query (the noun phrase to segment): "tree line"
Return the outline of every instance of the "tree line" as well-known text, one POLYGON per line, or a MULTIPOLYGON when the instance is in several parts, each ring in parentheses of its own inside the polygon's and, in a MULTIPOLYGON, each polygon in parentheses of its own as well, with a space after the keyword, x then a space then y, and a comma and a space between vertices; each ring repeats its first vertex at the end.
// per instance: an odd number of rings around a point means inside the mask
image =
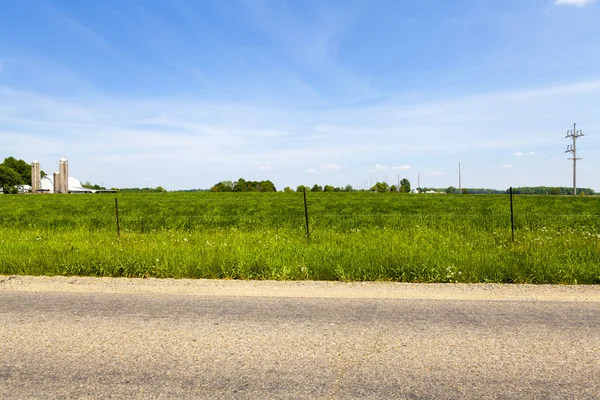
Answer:
MULTIPOLYGON (((31 165, 23 160, 17 159, 11 156, 4 159, 4 160, 0 165, 0 187, 3 191, 4 194, 14 194, 18 193, 18 185, 27 185, 31 183, 31 165)), ((47 176, 45 172, 41 170, 41 177, 47 176)))
POLYGON ((243 178, 239 178, 237 182, 229 181, 223 181, 219 182, 211 187, 211 192, 275 192, 277 191, 274 184, 270 180, 256 181, 247 181, 243 178))

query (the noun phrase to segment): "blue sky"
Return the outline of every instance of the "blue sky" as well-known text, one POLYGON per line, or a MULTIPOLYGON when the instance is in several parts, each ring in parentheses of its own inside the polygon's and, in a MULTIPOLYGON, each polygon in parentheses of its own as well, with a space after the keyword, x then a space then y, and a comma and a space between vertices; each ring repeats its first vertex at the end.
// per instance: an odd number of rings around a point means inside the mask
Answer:
POLYGON ((377 180, 395 183, 399 177, 430 187, 458 186, 457 163, 462 165, 463 186, 505 189, 510 186, 571 186, 573 164, 568 160, 566 132, 576 122, 586 135, 578 141, 578 186, 600 190, 600 107, 600 4, 592 0, 458 0, 454 1, 320 0, 125 0, 0 0, 0 155, 40 161, 45 172, 56 170, 59 158, 68 157, 72 176, 113 187, 208 188, 220 180, 270 179, 280 188, 314 183, 361 187, 377 180))

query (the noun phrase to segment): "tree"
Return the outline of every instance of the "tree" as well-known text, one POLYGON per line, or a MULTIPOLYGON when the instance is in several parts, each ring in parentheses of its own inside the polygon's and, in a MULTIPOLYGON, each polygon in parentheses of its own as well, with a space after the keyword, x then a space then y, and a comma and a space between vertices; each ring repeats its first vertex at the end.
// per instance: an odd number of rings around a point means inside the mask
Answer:
POLYGON ((464 188, 463 188, 461 192, 463 194, 468 194, 470 193, 468 189, 464 188))
POLYGON ((16 172, 10 168, 5 165, 0 164, 0 186, 3 190, 4 194, 13 193, 16 186, 22 183, 22 177, 16 172))
POLYGON ((450 186, 446 189, 446 193, 449 194, 454 194, 456 192, 456 188, 452 186, 450 186))
POLYGON ((324 191, 327 192, 334 192, 335 190, 335 188, 333 186, 329 185, 325 185, 324 187, 324 191))
POLYGON ((247 187, 247 182, 243 178, 239 178, 237 182, 234 183, 233 188, 232 190, 235 192, 242 192, 246 191, 247 187))
POLYGON ((317 184, 315 184, 311 189, 312 192, 322 192, 323 190, 323 188, 317 184))
POLYGON ((92 183, 88 181, 89 182, 82 183, 82 187, 85 188, 96 190, 106 190, 106 188, 101 186, 97 184, 92 184, 92 183))
POLYGON ((275 192, 277 191, 275 185, 269 180, 259 182, 256 186, 257 186, 257 190, 261 192, 275 192))
POLYGON ((289 193, 294 191, 288 186, 289 187, 285 187, 283 191, 286 193, 289 193))
POLYGON ((556 187, 554 187, 550 189, 549 194, 552 195, 560 195, 561 193, 561 192, 560 188, 556 187))
POLYGON ((412 192, 411 191, 411 185, 409 180, 405 178, 403 178, 400 182, 401 192, 408 193, 412 192))
POLYGON ((384 193, 388 191, 389 187, 389 185, 385 182, 377 182, 371 189, 371 191, 375 192, 384 193))
POLYGON ((13 157, 6 157, 1 165, 3 165, 11 169, 18 174, 19 178, 19 182, 16 184, 27 184, 31 183, 31 166, 23 160, 18 160, 13 157))
POLYGON ((354 191, 353 187, 349 184, 347 186, 346 184, 345 191, 348 192, 352 192, 354 191))
POLYGON ((298 185, 300 186, 297 186, 296 192, 302 192, 307 189, 307 187, 303 185, 298 185))

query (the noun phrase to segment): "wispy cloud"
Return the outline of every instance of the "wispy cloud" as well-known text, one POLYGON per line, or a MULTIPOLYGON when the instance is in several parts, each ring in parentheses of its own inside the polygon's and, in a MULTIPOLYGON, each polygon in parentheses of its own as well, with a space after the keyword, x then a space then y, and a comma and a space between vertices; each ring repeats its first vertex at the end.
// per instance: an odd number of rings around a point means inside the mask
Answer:
MULTIPOLYGON (((570 85, 518 91, 511 94, 458 97, 441 102, 422 102, 418 105, 406 104, 394 98, 381 103, 322 110, 239 102, 221 102, 173 97, 145 98, 91 95, 73 99, 17 90, 0 85, 0 98, 4 99, 0 112, 0 139, 6 152, 24 159, 39 159, 53 163, 63 155, 73 159, 72 165, 75 176, 92 181, 99 176, 106 183, 113 176, 111 186, 128 186, 137 184, 138 174, 123 174, 124 170, 142 168, 152 174, 157 184, 170 188, 201 187, 207 187, 217 181, 248 174, 248 179, 270 178, 279 185, 301 184, 304 173, 344 171, 354 182, 369 178, 358 157, 392 160, 400 154, 408 165, 388 166, 376 163, 373 171, 450 169, 462 153, 471 156, 471 182, 481 175, 480 182, 487 182, 476 165, 490 165, 486 158, 492 152, 510 154, 515 148, 538 150, 540 143, 547 143, 549 133, 576 112, 594 116, 600 89, 600 80, 570 85), (486 140, 473 141, 464 132, 485 132, 486 140), (416 133, 396 141, 398 129, 406 129, 416 133), (175 173, 183 168, 188 171, 206 171, 199 175, 175 173), (429 134, 427 142, 421 139, 429 134), (30 143, 39 143, 34 149, 30 143)), ((327 174, 322 184, 347 184, 336 174, 327 174)), ((514 157, 534 157, 535 151, 519 151, 514 157)), ((600 126, 592 121, 590 128, 600 126)), ((585 183, 585 170, 580 174, 585 183)))
POLYGON ((337 164, 325 164, 318 167, 318 168, 325 171, 337 171, 341 169, 343 167, 337 164))
POLYGON ((316 170, 311 168, 310 169, 306 169, 305 172, 308 173, 316 173, 316 170))
POLYGON ((596 0, 555 0, 555 4, 560 5, 567 5, 579 7, 587 6, 596 2, 596 0))
POLYGON ((441 171, 431 171, 426 173, 427 175, 436 176, 443 176, 447 174, 441 171))
POLYGON ((502 169, 508 169, 512 168, 512 165, 509 164, 505 164, 500 167, 502 169))
POLYGON ((273 165, 270 163, 261 163, 257 164, 257 169, 261 171, 269 171, 274 169, 273 165))

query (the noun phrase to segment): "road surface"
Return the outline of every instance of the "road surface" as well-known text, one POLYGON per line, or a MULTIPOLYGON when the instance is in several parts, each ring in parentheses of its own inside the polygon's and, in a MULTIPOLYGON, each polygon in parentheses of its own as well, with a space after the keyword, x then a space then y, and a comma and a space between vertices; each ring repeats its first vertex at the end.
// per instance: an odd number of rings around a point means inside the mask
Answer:
POLYGON ((354 284, 307 282, 263 282, 143 280, 101 280, 89 278, 0 277, 0 398, 86 398, 327 399, 350 398, 373 399, 485 399, 598 399, 600 395, 600 287, 461 285, 354 284))

